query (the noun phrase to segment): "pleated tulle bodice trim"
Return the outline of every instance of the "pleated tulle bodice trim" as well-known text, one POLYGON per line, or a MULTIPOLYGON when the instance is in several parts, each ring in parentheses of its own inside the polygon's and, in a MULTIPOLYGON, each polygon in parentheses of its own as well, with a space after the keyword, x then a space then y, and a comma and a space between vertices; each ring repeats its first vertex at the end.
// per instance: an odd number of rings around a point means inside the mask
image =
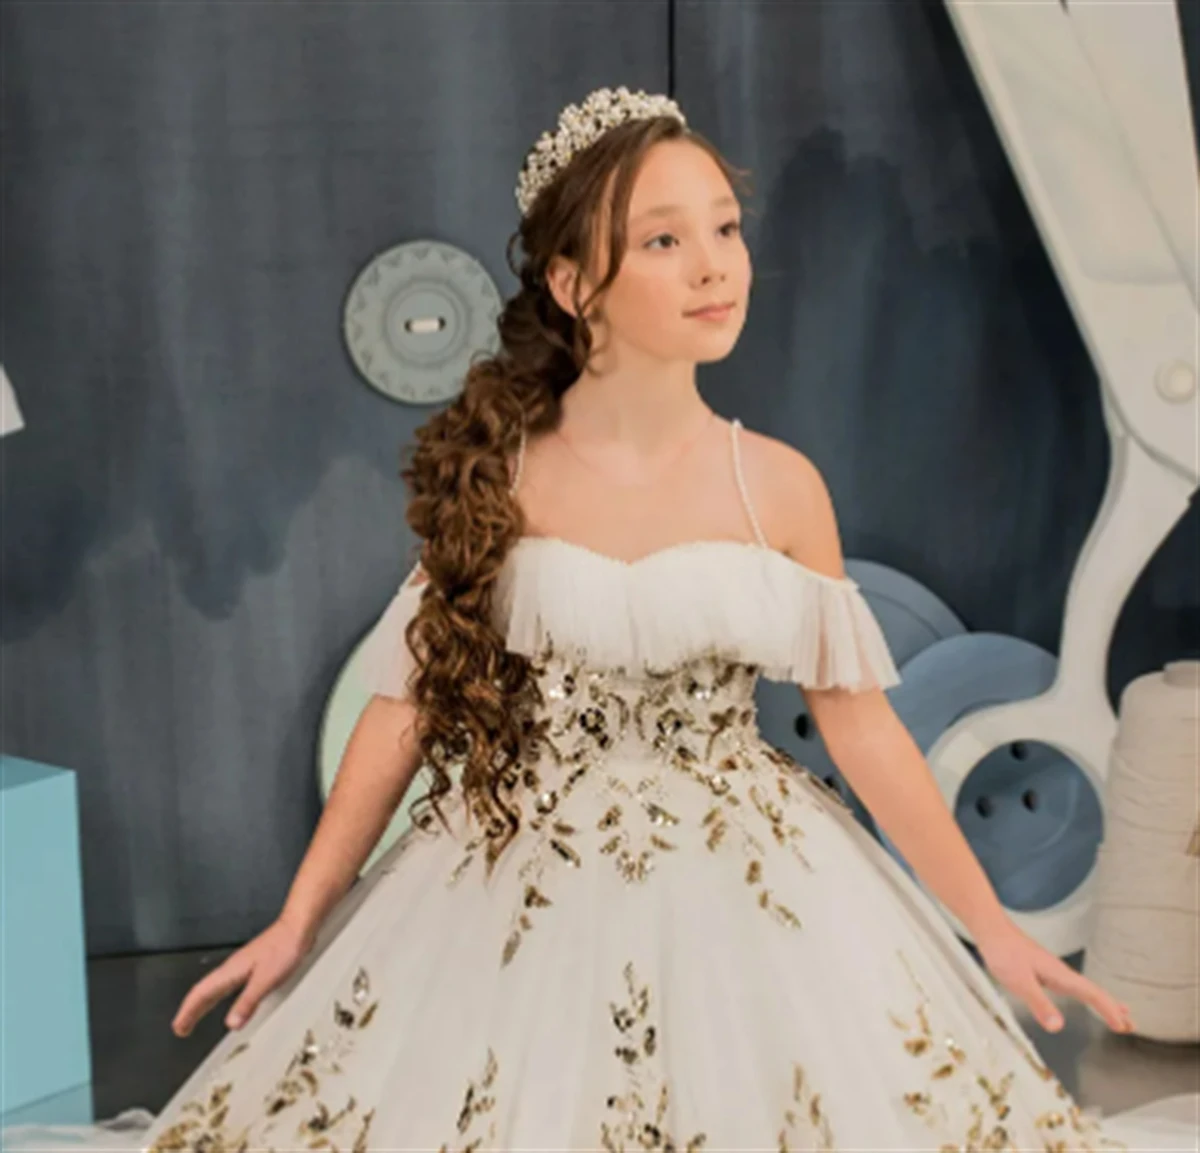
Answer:
MULTIPOLYGON (((611 557, 557 537, 523 537, 511 550, 498 580, 494 602, 495 621, 510 651, 537 658, 549 651, 581 657, 597 669, 664 670, 692 659, 715 654, 759 667, 762 676, 811 688, 888 688, 900 680, 880 627, 853 578, 829 578, 770 548, 750 542, 718 540, 683 542, 632 561, 611 557)), ((409 576, 375 628, 362 653, 363 675, 372 692, 401 697, 415 664, 403 640, 403 630, 417 609, 424 587, 409 576)))
POLYGON ((509 650, 535 656, 548 644, 582 654, 595 666, 664 669, 712 652, 759 666, 764 677, 813 687, 886 687, 900 680, 881 631, 854 580, 821 575, 773 549, 748 542, 717 540, 684 542, 627 562, 557 538, 527 537, 518 542, 499 588, 498 608, 509 650))

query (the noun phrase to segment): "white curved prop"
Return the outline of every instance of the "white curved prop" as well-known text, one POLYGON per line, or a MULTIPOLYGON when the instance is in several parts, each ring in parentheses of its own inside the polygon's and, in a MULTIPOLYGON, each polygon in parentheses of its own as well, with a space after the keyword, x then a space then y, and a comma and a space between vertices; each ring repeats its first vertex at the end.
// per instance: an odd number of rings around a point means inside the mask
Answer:
POLYGON ((2 365, 0 365, 0 437, 19 431, 24 428, 24 420, 10 381, 2 365))
MULTIPOLYGON (((1196 154, 1177 13, 1173 5, 1121 5, 1035 0, 1021 4, 979 4, 969 0, 946 0, 951 16, 1098 373, 1112 452, 1107 491, 1072 577, 1066 604, 1057 679, 1045 694, 1017 703, 974 713, 948 729, 928 753, 929 764, 951 806, 970 769, 999 746, 1020 740, 1042 741, 1064 751, 1102 791, 1117 721, 1106 692, 1107 658, 1116 621, 1136 578, 1186 509, 1199 484, 1197 383, 1196 154)), ((1063 956, 1086 947, 1091 876, 1065 902, 1037 913, 1012 912, 1013 919, 1047 948, 1063 956)), ((964 937, 963 927, 943 909, 964 937)))

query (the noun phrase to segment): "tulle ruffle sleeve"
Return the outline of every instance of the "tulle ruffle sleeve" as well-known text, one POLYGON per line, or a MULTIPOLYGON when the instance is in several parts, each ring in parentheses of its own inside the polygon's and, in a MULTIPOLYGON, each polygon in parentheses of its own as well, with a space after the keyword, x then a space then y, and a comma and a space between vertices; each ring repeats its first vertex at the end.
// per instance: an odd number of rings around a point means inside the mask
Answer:
POLYGON ((787 680, 809 689, 844 688, 858 690, 892 687, 900 683, 901 678, 880 625, 856 582, 848 577, 837 579, 807 573, 799 583, 801 590, 793 601, 796 611, 792 614, 787 631, 780 636, 781 647, 776 656, 776 679, 787 680))
POLYGON ((405 640, 405 630, 415 615, 429 577, 418 562, 413 568, 387 606, 363 644, 359 657, 361 682, 369 693, 401 699, 409 694, 409 679, 417 667, 417 661, 405 640))

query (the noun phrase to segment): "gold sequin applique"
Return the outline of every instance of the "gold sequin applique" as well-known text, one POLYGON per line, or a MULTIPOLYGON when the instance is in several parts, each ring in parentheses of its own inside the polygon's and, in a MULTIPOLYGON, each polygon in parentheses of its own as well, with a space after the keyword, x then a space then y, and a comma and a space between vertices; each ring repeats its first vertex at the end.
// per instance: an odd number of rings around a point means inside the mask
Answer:
POLYGON ((686 841, 700 842, 713 854, 735 853, 741 858, 742 875, 755 903, 784 928, 801 929, 800 915, 774 894, 765 836, 790 853, 807 872, 813 870, 804 850, 804 831, 794 816, 803 806, 820 807, 796 782, 807 772, 761 741, 753 695, 759 669, 713 652, 666 670, 589 669, 585 661, 561 657, 548 650, 539 672, 549 681, 542 695, 547 704, 546 754, 535 752, 527 764, 524 785, 534 811, 529 826, 539 838, 522 869, 524 895, 505 942, 502 961, 509 964, 534 922, 534 910, 548 906, 555 896, 545 883, 546 869, 581 868, 585 849, 595 844, 628 884, 645 883, 662 857, 676 853, 686 841), (594 783, 587 800, 598 800, 599 816, 563 817, 563 802, 585 775, 594 783), (551 772, 566 778, 562 787, 543 781, 548 757, 551 772), (710 804, 697 810, 696 794, 681 795, 680 788, 698 789, 710 804), (631 738, 610 769, 599 772, 625 738, 631 738))
POLYGON ((379 1002, 371 999, 369 973, 361 966, 353 978, 348 1006, 335 999, 329 1023, 321 1030, 308 1029, 299 1048, 284 1073, 264 1102, 267 1115, 274 1118, 264 1129, 264 1133, 273 1131, 287 1113, 301 1105, 292 1131, 304 1148, 349 1148, 359 1153, 367 1149, 367 1138, 375 1109, 360 1114, 357 1100, 351 1095, 335 1110, 319 1097, 326 1092, 324 1078, 342 1076, 345 1071, 341 1063, 356 1047, 358 1033, 369 1027, 376 1014, 379 1002))
POLYGON ((803 1066, 796 1064, 793 1071, 793 1100, 795 1108, 789 1106, 785 1113, 784 1127, 780 1131, 778 1148, 780 1153, 797 1153, 801 1150, 833 1151, 837 1149, 829 1119, 823 1111, 820 1092, 814 1092, 809 1085, 803 1066))
POLYGON ((597 823, 597 829, 605 836, 599 853, 612 858, 620 876, 627 882, 639 883, 647 879, 654 868, 656 853, 673 852, 679 847, 677 843, 667 838, 666 831, 679 824, 679 818, 656 801, 649 799, 649 794, 656 786, 652 779, 642 780, 633 790, 617 777, 609 777, 608 786, 612 793, 623 794, 630 799, 631 806, 644 810, 644 818, 651 826, 650 832, 637 846, 629 829, 624 825, 625 809, 619 802, 612 804, 597 823))
POLYGON ((1046 1153, 1072 1153, 1076 1150, 1096 1153, 1100 1150, 1113 1150, 1119 1153, 1129 1153, 1129 1146, 1123 1141, 1104 1135, 1102 1123, 1082 1109, 1071 1097, 1065 1087, 1024 1036, 973 987, 969 987, 970 992, 1010 1041, 1026 1063, 1042 1081, 1049 1084, 1061 1105, 1036 1116, 1035 1124, 1043 1140, 1046 1153))
MULTIPOLYGON (((549 643, 534 665, 542 711, 518 762, 500 780, 506 802, 520 815, 521 827, 508 846, 519 858, 520 891, 501 950, 501 967, 511 964, 540 915, 559 899, 557 881, 585 867, 592 855, 610 864, 627 884, 643 885, 661 860, 689 844, 735 858, 752 900, 779 924, 794 931, 803 928, 800 915, 777 895, 779 856, 768 851, 771 840, 811 873, 799 812, 819 812, 836 793, 760 737, 753 696, 759 668, 711 651, 666 670, 591 667, 583 655, 558 654, 549 643), (810 778, 820 795, 801 787, 810 778)), ((468 842, 447 883, 459 885, 482 856, 485 880, 491 878, 508 831, 480 819, 480 833, 468 842)))
MULTIPOLYGON (((971 1122, 960 1143, 942 1144, 940 1153, 1027 1152, 1028 1145, 1017 1144, 1010 1127, 1011 1104, 1008 1100, 1017 1075, 1012 1071, 990 1076, 979 1070, 953 1036, 936 1027, 930 1019, 932 1001, 902 951, 896 951, 921 998, 910 1020, 889 1013, 892 1023, 909 1034, 903 1043, 906 1052, 927 1066, 927 1084, 904 1094, 904 1104, 933 1130, 945 1130, 957 1123, 957 1110, 947 1106, 947 1101, 966 1108, 971 1122)), ((1018 1042, 1018 1050, 1046 1081, 1052 1082, 1068 1107, 1038 1116, 1034 1122, 1046 1153, 1097 1153, 1099 1146, 1092 1141, 1098 1134, 1095 1124, 1076 1107, 1049 1069, 1018 1042), (1057 1131, 1070 1128, 1071 1137, 1057 1131)), ((969 983, 967 987, 1015 1043, 1019 1040, 969 983)), ((1124 1144, 1101 1138, 1100 1146, 1125 1150, 1124 1144)))
POLYGON ((485 1135, 469 1135, 479 1120, 494 1111, 496 1101, 493 1091, 499 1068, 495 1055, 489 1047, 483 1073, 478 1082, 472 1081, 468 1083, 456 1123, 456 1127, 460 1137, 467 1138, 467 1142, 453 1152, 447 1143, 440 1146, 439 1153, 475 1153, 486 1143, 491 1146, 495 1140, 495 1122, 493 1118, 485 1135))
POLYGON ((214 1085, 205 1097, 186 1102, 181 1108, 181 1118, 164 1130, 149 1148, 148 1153, 177 1153, 181 1151, 202 1150, 206 1153, 247 1153, 249 1146, 249 1125, 235 1135, 226 1129, 229 1108, 228 1099, 232 1089, 232 1082, 214 1085))
POLYGON ((617 1034, 614 1051, 624 1075, 624 1092, 608 1096, 605 1106, 612 1119, 601 1122, 601 1146, 610 1153, 626 1153, 633 1150, 659 1150, 665 1153, 696 1153, 705 1147, 707 1136, 698 1132, 682 1145, 664 1126, 670 1103, 670 1093, 667 1084, 652 1071, 658 1049, 658 1030, 650 1015, 651 994, 648 986, 639 984, 631 961, 623 970, 628 998, 623 1004, 610 1003, 611 1018, 617 1034))
MULTIPOLYGON (((344 1071, 339 1062, 356 1046, 354 1034, 370 1025, 379 1003, 371 998, 368 972, 360 966, 352 982, 350 1000, 354 1009, 334 1000, 332 1019, 333 1036, 322 1043, 310 1028, 281 1078, 265 1099, 261 1116, 253 1118, 253 1125, 265 1119, 263 1136, 275 1130, 283 1115, 297 1105, 305 1106, 292 1134, 283 1138, 286 1149, 327 1149, 333 1152, 367 1153, 367 1140, 375 1109, 360 1114, 357 1100, 350 1094, 340 1109, 331 1109, 320 1097, 324 1090, 323 1077, 341 1075, 344 1071)), ((227 1130, 233 1081, 226 1080, 211 1086, 205 1094, 180 1106, 181 1119, 168 1127, 150 1147, 148 1153, 247 1153, 252 1125, 248 1124, 235 1135, 227 1130)), ((224 1061, 223 1066, 251 1048, 251 1042, 239 1042, 224 1061)), ((258 1141, 255 1150, 265 1147, 258 1141)))
MULTIPOLYGON (((670 773, 643 782, 636 791, 643 807, 653 815, 670 804, 670 781, 683 777, 713 798, 700 824, 705 846, 718 853, 733 835, 746 863, 743 875, 759 906, 781 924, 792 929, 802 928, 799 915, 776 899, 766 883, 766 850, 749 825, 756 816, 775 843, 789 850, 807 871, 813 870, 802 849, 804 830, 786 815, 799 807, 800 798, 758 734, 753 694, 759 669, 712 654, 652 677, 633 708, 636 732, 670 773)), ((651 847, 664 847, 652 838, 651 847)))
MULTIPOLYGON (((249 1125, 235 1136, 225 1129, 229 1109, 228 1099, 233 1087, 233 1081, 221 1081, 211 1085, 206 1095, 186 1102, 180 1108, 182 1118, 165 1129, 149 1147, 147 1153, 165 1153, 183 1150, 202 1149, 218 1153, 243 1153, 247 1148, 249 1125)), ((241 1039, 222 1060, 222 1068, 249 1050, 249 1042, 241 1039)))
MULTIPOLYGON (((522 826, 517 838, 526 857, 519 870, 522 891, 501 953, 501 968, 510 965, 527 933, 533 928, 534 911, 550 907, 553 901, 546 891, 545 873, 552 866, 576 871, 584 863, 578 846, 579 826, 561 813, 572 794, 602 763, 625 733, 629 718, 629 704, 614 684, 619 674, 589 669, 580 661, 563 661, 548 651, 536 667, 542 700, 549 703, 536 738, 524 752, 522 768, 510 774, 504 782, 511 803, 520 811, 522 826)), ((451 883, 458 883, 484 837, 467 846, 467 856, 456 870, 451 883)), ((489 873, 496 857, 489 851, 487 858, 489 873)))

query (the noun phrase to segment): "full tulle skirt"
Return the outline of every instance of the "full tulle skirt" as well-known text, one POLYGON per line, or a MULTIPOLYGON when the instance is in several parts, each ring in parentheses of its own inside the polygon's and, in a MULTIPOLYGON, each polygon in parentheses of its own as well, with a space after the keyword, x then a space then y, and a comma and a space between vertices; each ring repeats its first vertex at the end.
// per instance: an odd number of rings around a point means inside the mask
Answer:
POLYGON ((413 828, 360 879, 331 914, 301 968, 262 1001, 247 1025, 224 1036, 158 1115, 137 1107, 95 1125, 14 1127, 2 1135, 10 1149, 459 1151, 464 1150, 1137 1150, 1198 1148, 1200 1094, 1174 1097, 1109 1117, 1078 1107, 1038 1055, 1007 1002, 927 897, 827 788, 810 774, 763 754, 754 772, 727 793, 701 788, 653 796, 660 765, 620 755, 513 842, 490 870, 479 830, 456 799, 445 806, 450 827, 413 828))

